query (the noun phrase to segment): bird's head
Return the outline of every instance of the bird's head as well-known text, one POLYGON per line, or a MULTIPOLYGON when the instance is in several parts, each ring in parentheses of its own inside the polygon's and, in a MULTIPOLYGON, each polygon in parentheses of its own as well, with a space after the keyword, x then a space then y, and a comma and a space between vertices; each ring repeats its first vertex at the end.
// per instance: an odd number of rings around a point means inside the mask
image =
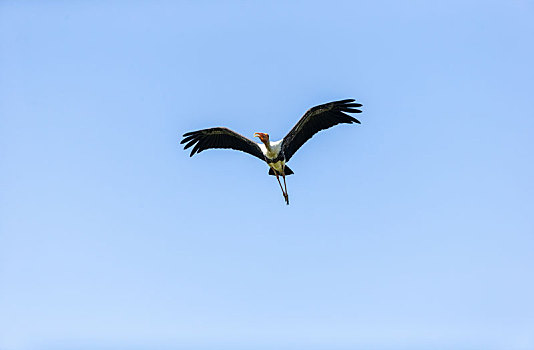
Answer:
POLYGON ((269 142, 269 135, 266 133, 258 133, 258 132, 254 134, 254 137, 258 137, 263 143, 265 143, 269 142))

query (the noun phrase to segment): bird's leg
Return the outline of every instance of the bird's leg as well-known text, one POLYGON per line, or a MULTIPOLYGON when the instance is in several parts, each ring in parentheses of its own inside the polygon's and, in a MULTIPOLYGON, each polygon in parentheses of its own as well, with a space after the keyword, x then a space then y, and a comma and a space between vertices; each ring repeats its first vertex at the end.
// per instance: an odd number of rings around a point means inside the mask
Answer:
POLYGON ((279 184, 281 189, 283 193, 284 198, 286 197, 286 193, 285 193, 281 183, 279 179, 279 176, 276 170, 273 169, 273 173, 274 172, 279 184))
POLYGON ((289 205, 289 201, 288 196, 287 188, 285 176, 285 172, 282 172, 283 182, 284 180, 285 195, 284 195, 286 202, 287 205, 289 205))

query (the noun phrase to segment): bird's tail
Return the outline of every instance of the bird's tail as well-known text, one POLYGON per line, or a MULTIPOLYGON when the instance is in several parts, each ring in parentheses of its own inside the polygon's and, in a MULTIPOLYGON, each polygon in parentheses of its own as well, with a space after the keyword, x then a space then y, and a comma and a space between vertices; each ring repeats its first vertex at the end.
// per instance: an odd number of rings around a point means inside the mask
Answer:
MULTIPOLYGON (((286 176, 293 174, 295 173, 286 165, 284 169, 284 172, 286 176)), ((271 175, 275 176, 275 174, 272 168, 269 168, 269 170, 268 174, 271 175)))

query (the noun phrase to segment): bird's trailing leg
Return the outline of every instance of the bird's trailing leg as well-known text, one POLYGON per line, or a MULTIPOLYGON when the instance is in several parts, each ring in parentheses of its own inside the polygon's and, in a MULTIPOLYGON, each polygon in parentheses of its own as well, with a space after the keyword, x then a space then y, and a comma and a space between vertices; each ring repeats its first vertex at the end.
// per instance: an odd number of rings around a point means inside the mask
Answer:
POLYGON ((278 172, 274 169, 273 170, 275 175, 282 191, 287 204, 289 204, 288 199, 287 193, 285 192, 283 187, 282 186, 281 182, 279 178, 278 172))
POLYGON ((288 196, 287 188, 285 176, 285 172, 282 172, 282 175, 284 183, 284 187, 285 191, 284 190, 285 195, 284 195, 286 202, 287 205, 289 205, 289 201, 288 196))

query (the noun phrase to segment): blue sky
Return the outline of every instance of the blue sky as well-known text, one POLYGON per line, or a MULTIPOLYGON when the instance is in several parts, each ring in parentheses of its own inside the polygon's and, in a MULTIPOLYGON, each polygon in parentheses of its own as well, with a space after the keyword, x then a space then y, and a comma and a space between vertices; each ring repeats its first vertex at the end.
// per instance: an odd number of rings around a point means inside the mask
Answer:
POLYGON ((2 1, 0 9, 0 350, 94 349, 519 349, 534 349, 534 221, 533 102, 534 84, 534 2, 518 1, 219 2, 125 1, 2 1), (289 162, 296 175, 287 178, 291 205, 285 206, 278 184, 259 160, 239 152, 211 150, 191 158, 177 144, 185 131, 225 125, 249 137, 260 130, 280 140, 308 108, 323 102, 352 97, 364 104, 360 125, 341 125, 312 138, 289 162))

